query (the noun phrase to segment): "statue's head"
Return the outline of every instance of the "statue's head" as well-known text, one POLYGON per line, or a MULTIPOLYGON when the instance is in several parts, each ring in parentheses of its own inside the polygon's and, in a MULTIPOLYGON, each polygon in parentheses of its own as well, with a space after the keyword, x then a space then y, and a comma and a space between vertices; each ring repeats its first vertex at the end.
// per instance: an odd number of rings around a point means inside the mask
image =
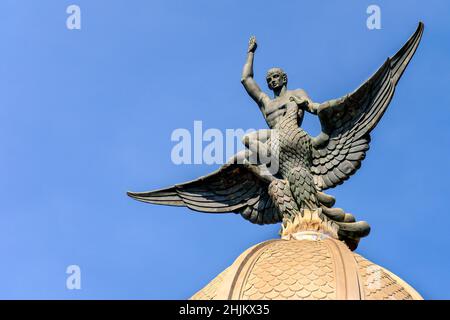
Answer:
POLYGON ((266 79, 267 83, 270 90, 276 90, 280 88, 284 85, 287 85, 287 74, 280 68, 272 68, 267 71, 266 79))

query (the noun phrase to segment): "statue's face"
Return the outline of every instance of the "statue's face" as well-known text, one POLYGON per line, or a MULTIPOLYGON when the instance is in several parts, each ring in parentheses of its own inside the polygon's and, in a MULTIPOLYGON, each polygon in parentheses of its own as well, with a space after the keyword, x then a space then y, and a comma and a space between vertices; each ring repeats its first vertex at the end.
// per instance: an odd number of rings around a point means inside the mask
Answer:
POLYGON ((286 82, 286 77, 282 71, 274 70, 276 71, 269 70, 269 72, 266 77, 266 79, 269 89, 274 90, 281 88, 286 82))

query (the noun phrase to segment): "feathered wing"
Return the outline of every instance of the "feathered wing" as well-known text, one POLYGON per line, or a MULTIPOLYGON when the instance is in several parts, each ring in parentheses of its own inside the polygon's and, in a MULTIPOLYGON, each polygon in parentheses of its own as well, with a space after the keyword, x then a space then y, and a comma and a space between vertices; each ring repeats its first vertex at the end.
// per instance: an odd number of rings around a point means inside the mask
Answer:
POLYGON ((164 189, 146 192, 128 192, 129 196, 137 200, 154 204, 178 206, 184 206, 196 211, 211 213, 239 213, 246 219, 253 223, 262 224, 279 223, 281 219, 268 193, 268 183, 257 178, 251 171, 247 170, 245 166, 227 163, 215 172, 192 181, 177 185, 164 189))
POLYGON ((322 144, 316 145, 313 149, 313 164, 312 169, 316 186, 321 190, 334 187, 344 182, 359 169, 369 147, 370 139, 370 133, 375 127, 386 110, 394 94, 396 85, 419 45, 424 30, 424 26, 421 21, 416 31, 401 49, 384 63, 375 74, 354 92, 336 100, 325 103, 319 108, 318 113, 322 128, 322 137, 327 137, 322 144))

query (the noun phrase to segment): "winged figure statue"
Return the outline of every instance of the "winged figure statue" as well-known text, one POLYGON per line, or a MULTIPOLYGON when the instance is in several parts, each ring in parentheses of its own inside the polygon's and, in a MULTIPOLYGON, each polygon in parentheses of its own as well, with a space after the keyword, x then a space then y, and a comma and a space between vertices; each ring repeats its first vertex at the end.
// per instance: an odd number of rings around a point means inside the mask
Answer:
POLYGON ((211 213, 238 213, 251 222, 258 224, 281 223, 285 229, 296 220, 304 218, 307 213, 333 229, 338 238, 346 242, 354 250, 361 238, 369 234, 370 228, 365 221, 356 222, 353 215, 339 208, 334 208, 335 199, 323 191, 341 184, 359 169, 369 147, 371 131, 375 128, 392 99, 398 82, 419 45, 425 26, 420 22, 416 31, 397 53, 386 60, 376 72, 356 90, 340 98, 320 103, 313 102, 303 89, 287 90, 287 74, 281 68, 271 68, 266 77, 268 87, 275 95, 272 99, 262 91, 253 78, 253 61, 257 46, 256 38, 250 37, 246 62, 244 66, 241 81, 249 95, 258 105, 269 127, 244 136, 243 141, 246 149, 236 155, 215 172, 192 181, 153 191, 143 192, 127 192, 130 197, 144 202, 163 205, 184 206, 196 211, 211 213), (321 124, 321 133, 316 137, 312 137, 300 127, 305 111, 318 116, 321 124))

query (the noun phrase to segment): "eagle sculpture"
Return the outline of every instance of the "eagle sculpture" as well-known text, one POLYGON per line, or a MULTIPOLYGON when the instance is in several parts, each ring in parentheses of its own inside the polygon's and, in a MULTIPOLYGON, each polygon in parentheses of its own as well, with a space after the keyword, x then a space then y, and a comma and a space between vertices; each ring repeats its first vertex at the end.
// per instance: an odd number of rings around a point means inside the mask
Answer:
POLYGON ((282 222, 285 229, 296 220, 304 218, 306 213, 314 212, 317 219, 331 227, 339 239, 345 241, 353 250, 357 246, 359 239, 369 233, 371 227, 364 221, 356 222, 354 216, 334 207, 335 199, 322 191, 341 184, 358 170, 369 148, 370 134, 385 112, 393 96, 398 82, 419 45, 425 27, 421 21, 416 31, 401 49, 392 57, 388 58, 378 70, 355 91, 342 97, 319 104, 314 104, 303 91, 286 91, 287 77, 280 69, 270 69, 267 78, 268 84, 275 94, 275 99, 270 100, 253 81, 253 54, 256 49, 256 39, 252 37, 249 44, 248 61, 244 69, 242 82, 250 95, 261 107, 270 128, 244 138, 245 150, 233 158, 215 172, 192 181, 159 190, 144 192, 128 192, 129 196, 140 201, 161 205, 184 206, 196 211, 212 213, 238 213, 251 222, 258 224, 269 224, 282 222), (321 124, 321 133, 313 138, 300 127, 305 110, 317 114, 321 124), (273 113, 266 109, 278 101, 273 113), (256 161, 251 162, 250 157, 256 154, 256 161), (276 118, 269 116, 276 112, 276 118))

